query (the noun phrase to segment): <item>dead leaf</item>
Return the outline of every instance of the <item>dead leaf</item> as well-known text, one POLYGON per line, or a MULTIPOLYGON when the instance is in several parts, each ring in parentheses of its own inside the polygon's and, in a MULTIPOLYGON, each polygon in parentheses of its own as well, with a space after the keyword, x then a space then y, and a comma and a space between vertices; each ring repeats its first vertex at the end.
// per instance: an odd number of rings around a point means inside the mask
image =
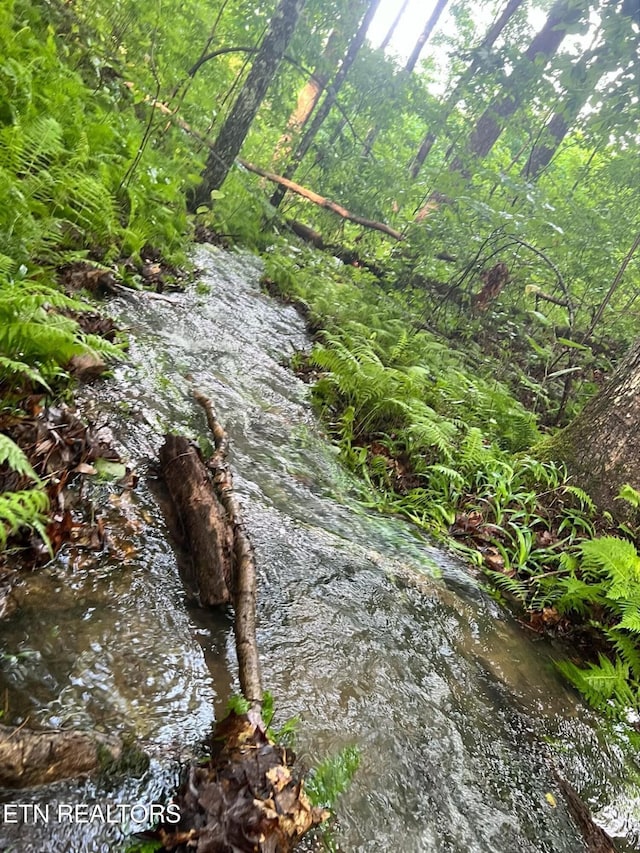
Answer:
POLYGON ((96 468, 91 465, 87 463, 81 462, 73 469, 73 473, 79 473, 89 475, 93 475, 97 473, 96 468))

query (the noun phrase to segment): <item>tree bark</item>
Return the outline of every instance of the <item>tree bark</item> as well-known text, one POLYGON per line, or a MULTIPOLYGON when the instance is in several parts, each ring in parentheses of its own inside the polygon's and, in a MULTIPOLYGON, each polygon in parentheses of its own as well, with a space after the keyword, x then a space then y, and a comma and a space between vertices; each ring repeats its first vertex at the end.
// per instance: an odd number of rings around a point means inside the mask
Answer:
POLYGON ((263 691, 256 636, 256 570, 253 549, 241 518, 241 511, 234 491, 232 474, 226 459, 228 443, 228 436, 217 419, 211 401, 204 395, 196 390, 193 397, 205 411, 207 422, 214 439, 215 452, 208 464, 214 473, 214 484, 217 495, 224 508, 228 527, 233 543, 233 572, 230 586, 235 614, 234 627, 241 690, 253 710, 259 712, 262 704, 263 691))
POLYGON ((160 451, 161 470, 181 527, 184 541, 188 544, 190 566, 183 572, 185 584, 191 594, 202 606, 216 606, 230 602, 234 568, 233 562, 234 542, 225 510, 212 488, 210 477, 197 449, 183 436, 168 434, 160 451))
POLYGON ((253 63, 244 85, 224 122, 207 160, 200 185, 194 191, 189 201, 189 207, 193 212, 199 205, 210 203, 210 193, 222 185, 238 153, 276 72, 295 29, 298 18, 306 0, 281 0, 274 13, 267 33, 253 63))
POLYGON ((160 453, 162 473, 183 530, 193 568, 187 581, 200 604, 204 606, 217 606, 232 602, 234 609, 234 629, 241 690, 253 710, 260 714, 263 692, 256 638, 256 574, 253 550, 241 519, 240 508, 234 493, 232 475, 226 460, 228 441, 226 433, 217 420, 211 402, 199 391, 193 395, 205 411, 208 425, 213 435, 215 451, 206 467, 195 447, 183 436, 167 435, 160 453))
MULTIPOLYGON (((443 126, 462 97, 465 89, 478 70, 483 64, 482 56, 491 48, 507 24, 525 0, 510 0, 502 13, 491 27, 482 41, 474 51, 474 57, 458 81, 451 95, 445 100, 439 122, 443 126)), ((415 179, 431 150, 437 138, 437 134, 431 130, 428 130, 411 165, 411 177, 415 179)))
POLYGON ((548 62, 555 53, 562 42, 570 25, 576 22, 584 11, 584 4, 577 5, 576 0, 556 0, 543 27, 534 38, 509 77, 505 82, 504 92, 489 105, 478 120, 466 146, 466 156, 455 158, 449 169, 467 175, 466 161, 468 157, 483 158, 489 153, 501 134, 508 120, 519 109, 523 98, 528 94, 531 84, 540 78, 548 62))
POLYGON ((566 463, 569 471, 574 475, 577 483, 591 495, 600 509, 609 511, 618 519, 624 520, 628 514, 626 503, 615 499, 621 487, 627 483, 640 490, 640 378, 640 339, 638 339, 606 385, 585 407, 576 419, 552 439, 549 446, 551 456, 556 456, 566 463))
MULTIPOLYGON (((320 107, 316 109, 312 119, 285 171, 283 177, 289 179, 293 177, 299 165, 310 148, 318 131, 328 115, 336 100, 338 93, 364 42, 369 27, 381 0, 369 0, 368 5, 357 31, 350 44, 343 61, 320 107)), ((286 185, 281 184, 271 197, 271 204, 277 208, 282 201, 286 193, 286 185)))

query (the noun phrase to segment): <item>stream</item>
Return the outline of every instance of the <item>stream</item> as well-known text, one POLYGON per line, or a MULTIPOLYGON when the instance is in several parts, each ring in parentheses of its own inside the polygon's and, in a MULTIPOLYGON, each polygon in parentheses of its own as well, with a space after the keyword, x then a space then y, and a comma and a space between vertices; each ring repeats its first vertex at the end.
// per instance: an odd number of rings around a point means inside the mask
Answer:
MULTIPOLYGON (((116 368, 114 379, 84 389, 79 403, 83 416, 112 430, 116 446, 140 477, 134 489, 107 482, 92 483, 89 494, 111 533, 109 547, 99 554, 64 553, 43 570, 24 579, 18 612, 1 625, 0 681, 6 721, 133 734, 152 759, 147 773, 120 780, 115 788, 88 781, 2 795, 2 803, 147 803, 163 797, 176 782, 180 762, 192 754, 239 685, 230 615, 204 612, 187 604, 152 480, 163 433, 172 429, 208 439, 204 415, 190 395, 195 386, 211 398, 231 440, 230 460, 259 571, 259 643, 264 683, 276 698, 276 724, 299 715, 297 754, 306 767, 353 743, 360 748, 361 765, 349 790, 337 803, 336 846, 345 853, 580 853, 585 849, 551 773, 554 765, 586 801, 600 824, 620 840, 620 850, 640 850, 640 764, 625 728, 603 724, 555 674, 553 646, 532 637, 492 601, 463 563, 433 547, 409 524, 365 510, 357 501, 357 486, 337 462, 336 453, 310 410, 309 388, 282 365, 286 357, 311 345, 299 315, 259 291, 260 263, 254 257, 201 246, 193 257, 200 272, 189 290, 168 302, 134 294, 109 302, 110 313, 132 334, 128 362, 116 368)), ((0 851, 43 853, 124 850, 126 837, 146 824, 31 821, 0 826, 0 851)))

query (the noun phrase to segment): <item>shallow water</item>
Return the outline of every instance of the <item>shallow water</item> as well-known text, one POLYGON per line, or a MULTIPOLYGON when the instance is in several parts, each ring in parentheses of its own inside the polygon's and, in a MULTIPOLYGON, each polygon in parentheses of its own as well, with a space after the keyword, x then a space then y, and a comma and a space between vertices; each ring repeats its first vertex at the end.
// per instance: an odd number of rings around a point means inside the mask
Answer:
MULTIPOLYGON (((171 303, 135 295, 112 303, 111 310, 133 335, 129 363, 116 369, 115 381, 95 385, 84 395, 83 410, 98 424, 109 423, 119 448, 141 476, 135 490, 96 483, 92 495, 110 530, 110 547, 98 557, 63 557, 25 582, 20 612, 0 627, 4 650, 0 686, 5 697, 6 720, 134 733, 152 758, 151 771, 113 791, 87 783, 5 795, 4 803, 151 802, 174 784, 179 760, 190 754, 238 686, 231 625, 227 614, 208 614, 187 606, 166 529, 150 484, 163 432, 172 429, 207 438, 203 414, 190 397, 195 386, 211 397, 231 439, 231 461, 259 569, 259 642, 265 683, 275 696, 280 721, 299 714, 299 756, 309 765, 350 743, 360 746, 362 767, 338 808, 337 842, 344 853, 379 851, 578 853, 584 849, 550 771, 555 765, 588 802, 606 828, 626 837, 629 850, 639 844, 640 798, 634 754, 623 731, 605 731, 553 672, 553 648, 528 636, 482 592, 463 565, 431 546, 409 525, 365 511, 356 503, 356 489, 309 410, 308 388, 280 364, 285 356, 310 344, 295 309, 279 305, 258 291, 259 265, 253 258, 201 247, 196 253, 200 284, 171 303)), ((0 826, 0 849, 22 851, 97 851, 117 849, 134 824, 31 823, 0 826)))

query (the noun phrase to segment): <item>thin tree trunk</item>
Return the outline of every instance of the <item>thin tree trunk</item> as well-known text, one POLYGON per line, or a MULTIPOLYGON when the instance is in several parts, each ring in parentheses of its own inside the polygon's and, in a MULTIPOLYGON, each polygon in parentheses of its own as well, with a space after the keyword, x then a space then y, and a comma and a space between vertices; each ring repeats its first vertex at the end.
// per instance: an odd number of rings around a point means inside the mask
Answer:
MULTIPOLYGON (((512 17, 525 0, 509 0, 508 4, 489 30, 481 43, 475 50, 473 59, 460 78, 455 88, 449 97, 445 100, 439 122, 441 127, 443 127, 454 108, 461 98, 466 87, 484 62, 483 55, 495 42, 512 17)), ((411 176, 415 179, 432 148, 438 135, 430 129, 426 134, 411 165, 411 176)))
POLYGON ((274 166, 291 154, 290 146, 293 139, 305 128, 323 93, 330 77, 330 71, 336 66, 341 47, 342 38, 339 29, 332 29, 323 52, 321 63, 299 92, 295 108, 289 117, 285 130, 276 145, 273 158, 274 166))
POLYGON ((467 143, 465 157, 456 157, 450 166, 450 170, 468 174, 465 161, 467 157, 485 158, 500 136, 508 120, 521 106, 522 98, 528 94, 531 84, 540 78, 547 63, 555 53, 566 35, 568 27, 580 18, 581 10, 577 7, 576 0, 556 0, 542 29, 534 38, 510 77, 505 82, 505 92, 490 104, 479 119, 467 143))
MULTIPOLYGON (((283 177, 289 179, 293 177, 300 163, 308 151, 318 131, 328 115, 336 99, 338 93, 364 42, 368 30, 381 0, 369 0, 369 3, 358 29, 350 44, 344 59, 320 107, 315 111, 314 116, 287 167, 284 171, 283 177)), ((271 197, 271 204, 277 208, 286 194, 286 187, 281 184, 271 197)))
POLYGON ((388 46, 409 3, 409 0, 404 0, 398 12, 379 47, 379 51, 385 51, 388 46))
POLYGON ((404 69, 407 73, 411 73, 414 69, 425 46, 440 18, 445 9, 448 4, 449 0, 437 0, 435 7, 417 41, 412 52, 407 60, 404 69))
POLYGON ((239 151, 278 67, 295 29, 298 18, 306 0, 281 0, 271 19, 270 26, 245 82, 219 133, 207 160, 200 184, 193 193, 188 206, 193 212, 199 205, 209 203, 211 191, 220 188, 239 151))
MULTIPOLYGON (((602 77, 618 69, 619 74, 623 72, 623 64, 618 43, 613 50, 611 43, 605 39, 601 44, 586 50, 577 62, 573 64, 560 81, 565 91, 560 109, 557 109, 536 140, 521 174, 529 180, 535 180, 551 161, 569 130, 572 128, 578 116, 602 77)), ((618 0, 607 0, 602 9, 601 29, 605 24, 613 22, 618 25, 618 0)))
POLYGON ((583 338, 583 343, 587 341, 591 336, 602 316, 613 295, 620 283, 629 264, 640 245, 640 231, 636 237, 630 249, 617 272, 607 293, 596 312, 590 325, 583 338))

